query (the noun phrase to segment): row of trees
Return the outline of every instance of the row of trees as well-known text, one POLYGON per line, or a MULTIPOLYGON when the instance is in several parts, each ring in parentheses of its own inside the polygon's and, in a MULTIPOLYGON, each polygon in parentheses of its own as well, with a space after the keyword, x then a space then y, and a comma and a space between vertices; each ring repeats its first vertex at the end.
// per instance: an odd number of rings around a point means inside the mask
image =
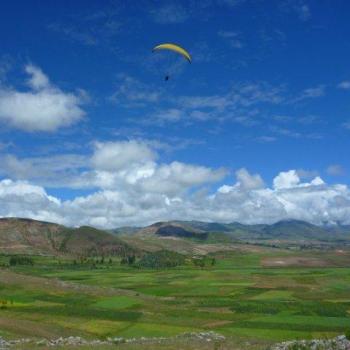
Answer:
POLYGON ((184 265, 193 265, 201 268, 213 266, 216 264, 216 260, 214 257, 200 256, 195 256, 191 258, 187 258, 183 255, 175 252, 163 250, 160 251, 148 253, 144 255, 137 261, 135 255, 126 256, 121 259, 121 265, 124 265, 142 268, 169 268, 184 265))
POLYGON ((111 265, 113 262, 112 258, 106 259, 103 257, 95 259, 93 258, 88 258, 84 257, 86 258, 74 259, 73 261, 73 265, 79 265, 89 264, 102 265, 107 264, 111 265))
MULTIPOLYGON (((170 268, 185 265, 191 265, 202 268, 216 265, 216 260, 214 257, 202 256, 194 256, 190 258, 178 253, 165 250, 161 251, 153 252, 144 254, 141 258, 137 259, 136 255, 126 255, 120 260, 120 264, 126 266, 131 266, 141 268, 170 268)), ((81 266, 89 266, 92 268, 104 268, 113 264, 113 261, 111 257, 107 258, 103 257, 97 258, 89 258, 85 256, 77 258, 70 262, 63 263, 58 259, 58 265, 60 266, 68 264, 71 264, 76 267, 81 266)), ((33 258, 29 256, 14 255, 10 257, 8 265, 10 266, 27 265, 33 266, 34 262, 33 258)))

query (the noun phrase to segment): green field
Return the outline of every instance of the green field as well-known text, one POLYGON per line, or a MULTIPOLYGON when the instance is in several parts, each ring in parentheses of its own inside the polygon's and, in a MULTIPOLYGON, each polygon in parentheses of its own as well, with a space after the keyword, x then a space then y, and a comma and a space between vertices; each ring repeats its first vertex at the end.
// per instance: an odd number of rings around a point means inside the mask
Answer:
MULTIPOLYGON (((118 261, 93 269, 89 266, 74 266, 71 261, 40 257, 34 258, 35 265, 0 269, 0 335, 6 338, 35 337, 53 338, 61 336, 77 335, 92 339, 103 339, 110 336, 133 337, 171 337, 185 332, 211 330, 226 336, 229 342, 240 344, 251 342, 264 349, 267 344, 284 340, 320 337, 331 337, 343 333, 350 328, 350 274, 349 253, 339 256, 334 253, 304 253, 304 257, 315 259, 327 255, 329 266, 316 267, 296 266, 266 267, 262 262, 267 258, 277 259, 292 258, 294 254, 276 250, 257 253, 249 252, 227 252, 218 258, 215 266, 202 268, 189 266, 160 270, 141 269, 121 266, 118 261)), ((1 257, 1 262, 6 262, 7 257, 1 257)))

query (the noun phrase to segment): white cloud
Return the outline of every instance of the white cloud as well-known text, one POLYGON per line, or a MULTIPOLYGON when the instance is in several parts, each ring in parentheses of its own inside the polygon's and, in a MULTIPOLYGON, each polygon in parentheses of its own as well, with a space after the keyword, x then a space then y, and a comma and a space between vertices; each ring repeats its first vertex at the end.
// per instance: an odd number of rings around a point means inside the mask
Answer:
POLYGON ((292 103, 295 102, 304 101, 302 100, 317 98, 321 97, 325 95, 325 87, 324 85, 320 85, 315 87, 305 89, 300 95, 291 101, 292 103))
POLYGON ((153 162, 157 155, 146 144, 138 142, 132 140, 132 141, 109 142, 105 143, 95 143, 95 151, 91 160, 93 167, 98 170, 113 171, 117 171, 135 164, 144 164, 149 162, 153 162))
POLYGON ((304 97, 307 98, 311 98, 323 96, 325 92, 325 87, 321 85, 322 86, 314 87, 316 88, 311 88, 304 90, 304 97))
POLYGON ((264 182, 259 174, 257 174, 251 175, 245 168, 241 168, 243 169, 239 169, 236 173, 236 175, 238 182, 238 183, 243 189, 248 190, 258 189, 263 187, 264 186, 264 182))
POLYGON ((274 188, 278 190, 281 189, 287 188, 291 188, 295 187, 299 184, 300 180, 299 176, 295 170, 293 170, 286 172, 282 172, 277 176, 275 178, 273 182, 274 188))
POLYGON ((63 218, 58 214, 61 206, 61 201, 53 197, 48 195, 42 187, 33 185, 23 181, 14 181, 7 179, 0 181, 0 216, 15 217, 29 217, 34 219, 51 221, 56 222, 62 222, 63 218))
POLYGON ((140 183, 145 192, 161 193, 174 196, 191 188, 211 182, 216 182, 220 180, 225 176, 226 172, 224 169, 213 170, 206 167, 187 164, 175 161, 169 164, 163 164, 156 168, 152 176, 144 177, 140 183))
POLYGON ((54 131, 59 128, 68 126, 73 124, 80 120, 85 114, 80 106, 83 102, 84 98, 78 94, 64 92, 50 83, 48 78, 39 68, 32 65, 26 65, 26 71, 30 76, 28 82, 30 89, 29 91, 20 91, 7 87, 0 87, 0 119, 3 123, 19 129, 32 132, 35 131, 54 131))
POLYGON ((338 84, 338 88, 340 89, 349 90, 350 88, 350 81, 342 81, 342 82, 338 84))
MULTIPOLYGON (((244 171, 237 173, 239 180, 234 186, 224 185, 213 196, 202 191, 191 194, 179 192, 174 183, 174 179, 179 183, 184 182, 187 187, 196 183, 198 169, 176 164, 159 170, 161 174, 157 175, 161 182, 153 181, 154 189, 149 183, 145 186, 135 185, 127 188, 121 186, 112 190, 100 190, 90 195, 63 202, 48 195, 43 188, 19 181, 4 180, 0 182, 0 216, 21 216, 58 222, 68 225, 79 225, 86 224, 104 227, 112 227, 124 225, 141 225, 160 220, 177 219, 189 219, 225 222, 239 221, 245 223, 271 223, 282 219, 293 218, 320 224, 324 222, 335 222, 350 223, 350 189, 344 185, 326 185, 320 178, 316 178, 309 183, 302 183, 294 170, 279 174, 274 181, 274 188, 263 187, 260 177, 244 171), (175 191, 168 191, 169 187, 173 186, 175 191)), ((217 180, 205 170, 200 170, 201 177, 206 180, 217 180)))
POLYGON ((42 157, 23 158, 19 158, 11 154, 0 155, 0 175, 5 176, 11 176, 12 179, 19 180, 29 180, 43 185, 52 187, 65 185, 69 186, 73 186, 72 180, 74 177, 79 178, 81 174, 82 169, 86 168, 88 162, 87 157, 82 155, 70 154, 54 155, 42 157))
POLYGON ((27 73, 30 77, 28 81, 28 85, 34 90, 38 90, 42 89, 47 88, 51 85, 50 84, 48 77, 42 72, 42 70, 37 67, 33 65, 30 64, 25 67, 26 74, 27 73))
POLYGON ((237 170, 235 174, 236 174, 237 181, 235 185, 231 186, 226 184, 218 188, 217 192, 220 193, 229 193, 234 191, 238 189, 244 191, 254 190, 263 188, 264 186, 264 182, 260 175, 258 174, 251 175, 245 168, 240 168, 242 169, 237 170))
POLYGON ((181 120, 184 114, 180 109, 174 108, 169 108, 171 109, 167 109, 159 111, 150 116, 147 121, 144 122, 147 124, 151 124, 164 125, 164 123, 172 123, 177 122, 181 120))
MULTIPOLYGON (((228 222, 237 221, 245 223, 270 223, 289 218, 304 220, 318 224, 325 222, 339 222, 350 225, 350 190, 345 184, 327 185, 318 175, 305 182, 301 180, 302 173, 299 169, 279 173, 274 179, 272 188, 266 185, 259 174, 251 174, 245 168, 237 170, 235 183, 221 183, 228 173, 223 169, 212 169, 207 167, 175 161, 168 163, 157 162, 157 153, 148 144, 138 141, 122 141, 117 142, 96 143, 92 156, 80 157, 71 155, 61 156, 54 161, 62 163, 47 169, 47 174, 40 177, 39 173, 44 170, 49 158, 20 159, 13 157, 8 168, 25 178, 25 173, 38 183, 46 177, 52 180, 56 174, 57 180, 54 186, 59 186, 60 177, 63 186, 73 188, 94 188, 90 194, 63 201, 49 195, 43 187, 30 181, 8 179, 0 181, 0 216, 17 216, 57 222, 67 225, 94 225, 107 228, 126 225, 145 225, 156 221, 174 219, 228 222), (72 169, 68 172, 64 162, 69 163, 72 169), (211 187, 220 182, 216 190, 211 187)), ((7 177, 12 175, 9 169, 7 177)))

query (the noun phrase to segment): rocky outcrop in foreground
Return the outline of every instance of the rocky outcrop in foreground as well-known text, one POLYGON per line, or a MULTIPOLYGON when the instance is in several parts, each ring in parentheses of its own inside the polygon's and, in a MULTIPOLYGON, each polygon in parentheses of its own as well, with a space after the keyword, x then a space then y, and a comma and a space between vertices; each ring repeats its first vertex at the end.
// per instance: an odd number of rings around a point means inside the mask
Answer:
POLYGON ((126 338, 120 337, 108 338, 105 340, 88 340, 77 336, 65 337, 67 338, 62 337, 55 339, 47 340, 49 339, 43 339, 39 340, 30 338, 26 338, 14 340, 6 340, 0 337, 0 350, 4 350, 13 347, 22 346, 26 344, 37 345, 49 347, 80 346, 89 346, 112 345, 125 343, 146 344, 159 343, 177 339, 181 339, 198 340, 208 342, 225 340, 225 337, 219 334, 209 331, 211 332, 186 333, 173 337, 153 337, 148 338, 144 337, 138 338, 126 338))
POLYGON ((333 339, 315 339, 307 341, 308 340, 294 341, 289 341, 277 344, 272 347, 271 350, 350 350, 350 340, 348 340, 344 334, 333 339))

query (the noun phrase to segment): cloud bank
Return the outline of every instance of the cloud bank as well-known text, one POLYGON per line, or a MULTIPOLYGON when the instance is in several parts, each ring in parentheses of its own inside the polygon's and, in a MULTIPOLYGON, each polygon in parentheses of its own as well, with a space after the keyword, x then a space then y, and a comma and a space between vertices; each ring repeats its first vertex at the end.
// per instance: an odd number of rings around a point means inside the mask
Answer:
POLYGON ((272 223, 280 220, 293 218, 308 221, 316 224, 329 223, 350 224, 350 189, 343 184, 328 185, 318 175, 307 182, 302 181, 300 171, 292 170, 281 172, 274 178, 272 186, 267 185, 259 174, 251 174, 247 169, 238 169, 235 174, 236 180, 226 180, 232 178, 225 169, 214 169, 202 166, 175 161, 168 163, 161 163, 155 149, 141 141, 122 141, 116 142, 95 143, 92 154, 88 156, 67 155, 56 158, 56 162, 69 162, 69 167, 62 166, 47 167, 47 158, 18 159, 10 161, 0 168, 4 179, 0 181, 0 216, 17 216, 57 222, 70 226, 87 225, 109 228, 126 225, 145 225, 160 220, 176 219, 227 222, 238 221, 244 223, 272 223), (91 194, 77 197, 70 200, 62 200, 48 194, 48 188, 57 186, 72 188, 91 188, 91 194), (21 166, 30 169, 26 179, 21 178, 21 166), (14 172, 15 166, 19 169, 17 178, 10 178, 10 174, 14 172))

